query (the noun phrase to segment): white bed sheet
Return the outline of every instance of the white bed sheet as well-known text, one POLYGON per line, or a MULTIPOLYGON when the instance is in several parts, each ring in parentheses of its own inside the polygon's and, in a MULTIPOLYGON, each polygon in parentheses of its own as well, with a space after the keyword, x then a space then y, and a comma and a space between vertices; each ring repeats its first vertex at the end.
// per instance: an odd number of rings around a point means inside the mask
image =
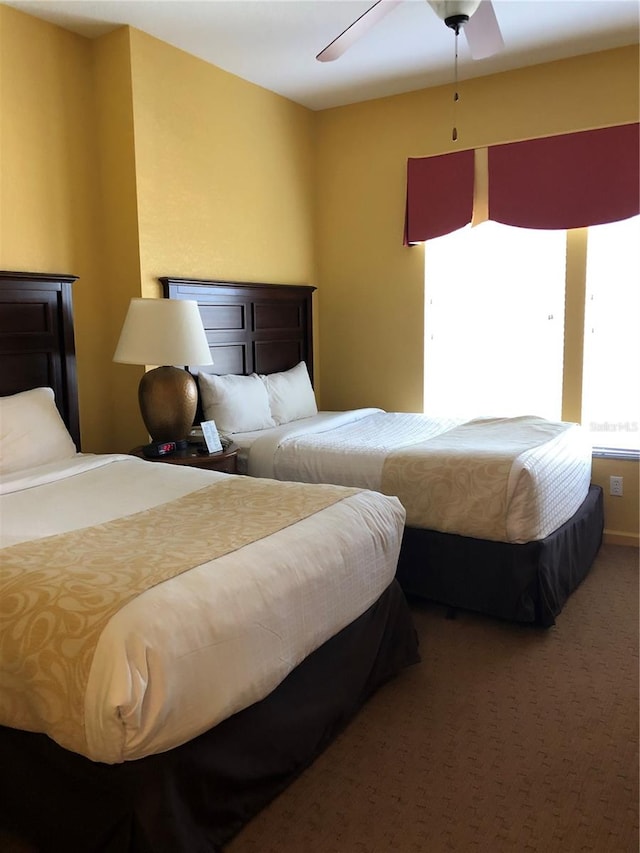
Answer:
POLYGON ((254 476, 313 483, 327 482, 376 490, 380 489, 383 464, 389 453, 393 450, 429 439, 461 423, 461 419, 429 417, 405 413, 389 413, 375 407, 340 412, 324 412, 277 427, 248 433, 237 433, 230 437, 238 445, 242 472, 254 476))
MULTIPOLYGON (((395 574, 405 513, 398 500, 364 490, 278 532, 213 561, 190 570, 143 593, 110 619, 97 644, 86 689, 85 720, 90 758, 111 764, 171 749, 269 694, 305 657, 365 611, 389 585, 395 574)), ((0 501, 0 547, 81 528, 147 509, 232 475, 147 462, 128 456, 96 456, 80 454, 68 464, 53 465, 5 480, 0 501)))
MULTIPOLYGON (((360 409, 339 413, 326 412, 273 429, 234 435, 233 439, 239 446, 244 470, 250 475, 305 482, 325 482, 381 490, 384 463, 390 453, 443 434, 464 422, 460 419, 435 418, 415 413, 389 413, 379 409, 360 409)), ((515 461, 510 477, 505 542, 520 543, 544 538, 573 515, 587 495, 591 476, 591 444, 585 431, 575 423, 563 435, 541 447, 524 453, 515 461)), ((482 518, 475 518, 468 528, 463 522, 443 532, 481 537, 482 518)))

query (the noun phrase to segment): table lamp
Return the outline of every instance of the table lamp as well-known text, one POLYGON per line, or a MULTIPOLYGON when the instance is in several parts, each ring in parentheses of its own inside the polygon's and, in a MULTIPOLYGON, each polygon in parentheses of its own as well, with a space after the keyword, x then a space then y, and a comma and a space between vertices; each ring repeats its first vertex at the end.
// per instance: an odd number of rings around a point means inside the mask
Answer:
POLYGON ((213 362, 196 301, 143 298, 133 298, 130 303, 113 360, 119 363, 146 365, 161 365, 145 373, 140 381, 138 393, 140 409, 144 423, 154 443, 175 443, 176 449, 186 447, 197 408, 197 385, 189 371, 175 365, 209 365, 213 362))

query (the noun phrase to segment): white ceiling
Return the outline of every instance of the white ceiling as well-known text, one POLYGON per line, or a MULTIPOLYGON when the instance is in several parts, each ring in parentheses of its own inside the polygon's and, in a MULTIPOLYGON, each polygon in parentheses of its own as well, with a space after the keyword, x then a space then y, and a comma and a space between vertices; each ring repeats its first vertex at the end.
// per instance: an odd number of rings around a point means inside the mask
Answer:
MULTIPOLYGON (((424 0, 404 0, 335 62, 319 63, 314 56, 373 4, 373 0, 1 0, 9 5, 89 37, 95 37, 126 23, 243 78, 316 110, 448 83, 453 80, 454 36, 424 0)), ((464 36, 459 39, 459 78, 463 79, 639 42, 639 0, 494 0, 494 7, 505 43, 505 50, 492 58, 471 61, 464 36)))

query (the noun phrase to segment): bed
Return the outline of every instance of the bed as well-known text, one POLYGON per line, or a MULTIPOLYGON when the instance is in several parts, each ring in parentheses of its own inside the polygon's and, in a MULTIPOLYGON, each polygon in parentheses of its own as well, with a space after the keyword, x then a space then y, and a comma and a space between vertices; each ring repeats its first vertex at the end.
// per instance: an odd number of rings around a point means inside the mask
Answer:
POLYGON ((585 431, 577 425, 536 418, 481 418, 465 422, 370 409, 336 413, 318 412, 313 394, 312 287, 206 281, 163 277, 164 296, 197 300, 214 360, 212 369, 191 369, 198 377, 201 400, 200 417, 210 419, 240 447, 240 464, 249 475, 307 482, 329 482, 376 489, 400 497, 408 513, 397 576, 406 592, 439 602, 453 609, 469 609, 508 620, 547 627, 552 626, 570 594, 586 576, 600 546, 604 527, 602 489, 590 484, 591 450, 585 431), (240 393, 248 403, 242 408, 240 393))
POLYGON ((394 575, 405 521, 400 501, 371 491, 332 486, 311 486, 152 463, 127 455, 80 453, 71 300, 72 277, 19 273, 0 273, 0 413, 3 425, 0 487, 2 595, 0 722, 0 830, 43 851, 216 851, 315 758, 377 688, 418 659, 417 641, 407 602, 394 575))

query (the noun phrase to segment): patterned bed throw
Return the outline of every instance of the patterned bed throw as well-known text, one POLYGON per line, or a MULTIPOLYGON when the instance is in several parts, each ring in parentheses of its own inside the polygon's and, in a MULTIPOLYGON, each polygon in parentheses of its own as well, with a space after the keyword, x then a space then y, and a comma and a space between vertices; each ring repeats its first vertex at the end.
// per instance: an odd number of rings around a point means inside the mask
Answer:
POLYGON ((355 493, 355 489, 332 486, 313 486, 240 478, 232 478, 145 511, 96 526, 20 544, 4 549, 1 556, 0 613, 2 628, 0 635, 0 724, 31 731, 44 731, 68 749, 86 754, 84 723, 85 692, 96 644, 110 617, 136 596, 155 585, 276 532, 355 493))
POLYGON ((478 419, 463 424, 425 441, 390 454, 385 462, 382 477, 382 492, 399 497, 407 512, 407 525, 497 541, 507 541, 507 518, 510 500, 518 478, 524 468, 516 463, 524 453, 542 447, 574 425, 568 423, 548 421, 537 417, 478 419))

